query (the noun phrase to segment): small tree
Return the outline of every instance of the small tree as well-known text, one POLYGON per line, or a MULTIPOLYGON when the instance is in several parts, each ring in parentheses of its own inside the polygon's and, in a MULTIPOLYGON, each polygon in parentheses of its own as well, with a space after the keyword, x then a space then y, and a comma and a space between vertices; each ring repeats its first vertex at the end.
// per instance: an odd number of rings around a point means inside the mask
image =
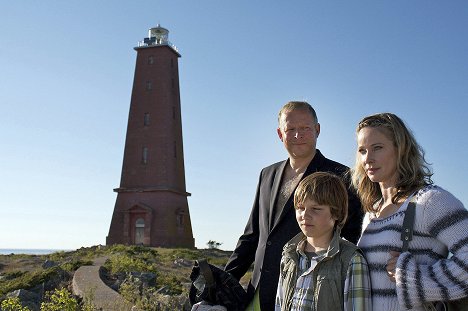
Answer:
POLYGON ((222 244, 222 243, 215 241, 211 240, 210 239, 207 243, 208 248, 211 249, 219 249, 219 248, 222 244))

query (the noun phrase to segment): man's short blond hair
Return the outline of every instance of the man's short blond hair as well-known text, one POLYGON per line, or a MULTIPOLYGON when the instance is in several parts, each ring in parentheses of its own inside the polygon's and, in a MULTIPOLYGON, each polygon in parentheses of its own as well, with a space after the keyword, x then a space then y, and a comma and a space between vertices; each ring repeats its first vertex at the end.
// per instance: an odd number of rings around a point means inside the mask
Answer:
POLYGON ((289 112, 295 110, 305 110, 309 112, 313 118, 316 124, 318 121, 317 115, 313 107, 308 103, 304 101, 290 101, 283 106, 279 112, 278 117, 278 124, 282 123, 281 122, 282 115, 287 112, 289 112))
POLYGON ((330 206, 330 210, 332 217, 336 219, 335 226, 343 227, 346 221, 348 212, 348 195, 346 187, 341 178, 331 173, 325 172, 316 172, 304 178, 299 184, 294 194, 294 205, 295 209, 304 204, 305 200, 309 199, 314 201, 320 205, 325 205, 330 206))

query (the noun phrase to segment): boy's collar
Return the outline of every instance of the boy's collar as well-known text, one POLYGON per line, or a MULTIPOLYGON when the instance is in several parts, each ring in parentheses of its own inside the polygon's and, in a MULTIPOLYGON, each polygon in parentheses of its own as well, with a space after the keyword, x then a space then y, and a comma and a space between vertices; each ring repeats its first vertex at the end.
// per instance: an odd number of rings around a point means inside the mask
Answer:
MULTIPOLYGON (((325 254, 325 257, 329 257, 334 256, 334 255, 340 251, 339 245, 341 229, 340 227, 337 227, 334 232, 334 234, 331 240, 327 250, 325 254)), ((292 239, 295 240, 296 250, 298 253, 305 256, 305 246, 307 242, 307 238, 302 232, 296 236, 296 237, 292 239)))

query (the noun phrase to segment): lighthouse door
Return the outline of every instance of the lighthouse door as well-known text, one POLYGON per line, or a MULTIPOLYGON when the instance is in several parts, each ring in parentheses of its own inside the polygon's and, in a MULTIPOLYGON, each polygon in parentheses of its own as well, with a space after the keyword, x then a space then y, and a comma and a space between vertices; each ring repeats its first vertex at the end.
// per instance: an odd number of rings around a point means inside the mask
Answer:
POLYGON ((144 244, 144 239, 145 223, 143 218, 138 218, 135 223, 135 243, 136 245, 140 244, 144 244))

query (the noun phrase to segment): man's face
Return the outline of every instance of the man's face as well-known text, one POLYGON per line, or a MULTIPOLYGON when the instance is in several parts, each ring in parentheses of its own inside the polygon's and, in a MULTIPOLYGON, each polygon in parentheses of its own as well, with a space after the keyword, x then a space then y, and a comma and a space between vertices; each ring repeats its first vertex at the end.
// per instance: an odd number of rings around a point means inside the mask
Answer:
POLYGON ((313 117, 308 110, 302 109, 298 109, 282 113, 280 120, 279 128, 277 130, 280 139, 283 143, 290 157, 295 159, 308 158, 312 156, 315 152, 317 139, 320 131, 320 125, 314 121, 313 117))

